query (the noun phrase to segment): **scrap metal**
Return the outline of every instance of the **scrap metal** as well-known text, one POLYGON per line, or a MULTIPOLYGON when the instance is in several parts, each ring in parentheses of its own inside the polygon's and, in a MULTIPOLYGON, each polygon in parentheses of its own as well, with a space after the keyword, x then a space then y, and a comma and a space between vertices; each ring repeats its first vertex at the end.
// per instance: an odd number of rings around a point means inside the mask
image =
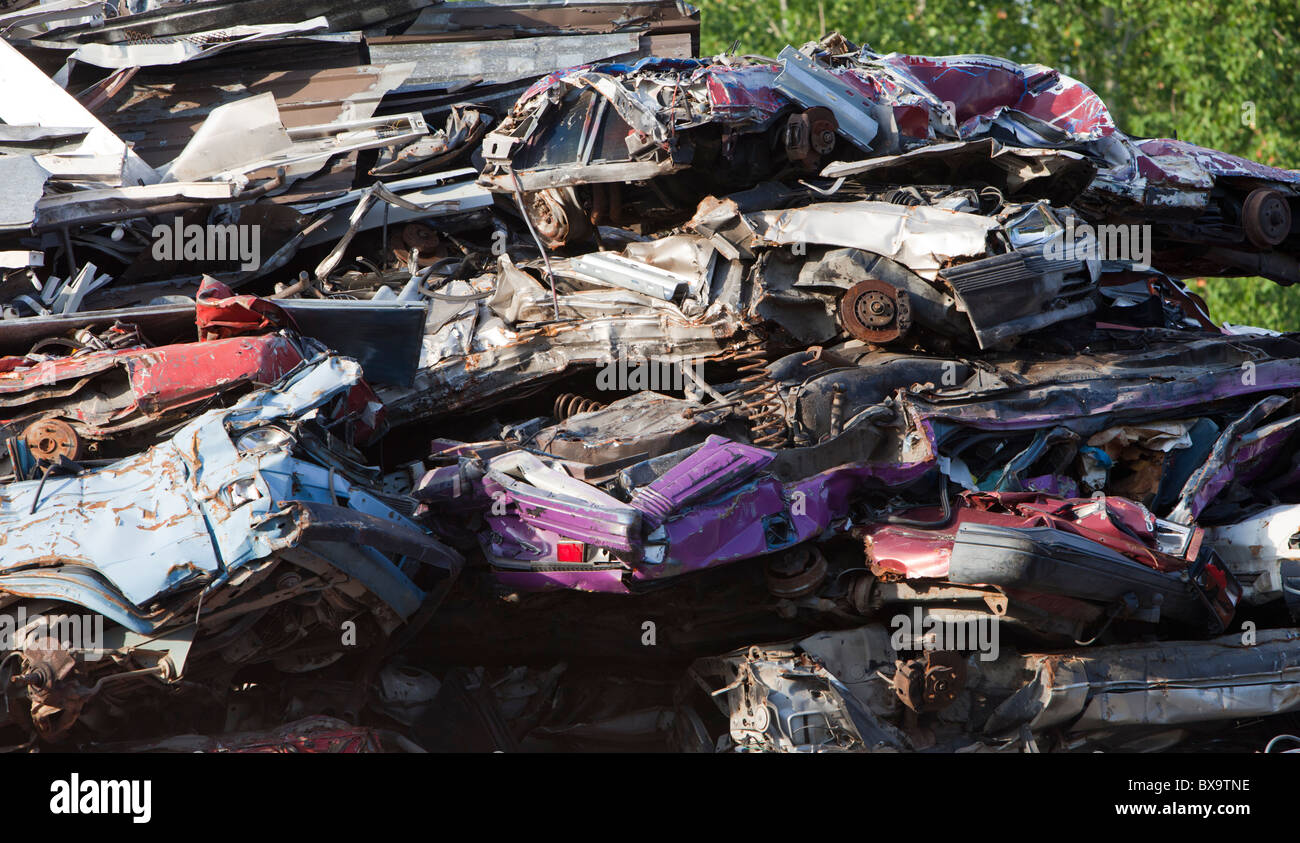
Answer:
POLYGON ((1079 752, 1277 747, 1300 695, 1300 335, 1218 323, 1189 279, 1206 274, 1300 281, 1300 174, 1178 140, 1130 137, 1091 88, 1053 69, 994 57, 883 54, 835 35, 767 57, 699 54, 699 12, 675 0, 402 0, 108 4, 53 0, 0 14, 0 664, 0 747, 121 752, 321 752, 555 750, 1079 752))

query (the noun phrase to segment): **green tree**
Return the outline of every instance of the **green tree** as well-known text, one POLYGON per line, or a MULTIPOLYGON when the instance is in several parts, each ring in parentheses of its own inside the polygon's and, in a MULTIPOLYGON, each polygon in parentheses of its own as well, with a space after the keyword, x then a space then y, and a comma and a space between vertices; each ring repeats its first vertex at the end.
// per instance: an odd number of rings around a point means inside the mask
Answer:
MULTIPOLYGON (((1300 3, 1284 0, 944 0, 694 0, 702 15, 702 52, 717 55, 739 40, 739 53, 773 56, 786 44, 799 45, 833 30, 879 51, 935 55, 981 53, 1052 66, 1086 83, 1104 98, 1123 131, 1142 137, 1176 137, 1282 167, 1300 167, 1300 86, 1295 85, 1295 57, 1300 51, 1300 3)), ((1217 319, 1284 330, 1300 330, 1300 293, 1261 279, 1210 279, 1197 290, 1206 296, 1217 319)))

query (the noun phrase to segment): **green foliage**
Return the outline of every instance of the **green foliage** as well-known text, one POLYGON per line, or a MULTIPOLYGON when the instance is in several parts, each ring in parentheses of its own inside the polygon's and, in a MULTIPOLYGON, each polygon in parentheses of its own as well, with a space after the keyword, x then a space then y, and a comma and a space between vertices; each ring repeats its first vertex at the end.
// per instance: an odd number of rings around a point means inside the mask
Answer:
POLYGON ((1195 280, 1189 284, 1191 289, 1205 298, 1210 314, 1218 321, 1241 325, 1251 325, 1283 331, 1300 330, 1300 289, 1284 287, 1262 278, 1229 278, 1225 279, 1204 279, 1205 286, 1200 288, 1195 280))
MULTIPOLYGON (((786 44, 800 45, 835 30, 878 51, 934 55, 980 53, 1051 66, 1088 84, 1106 101, 1121 129, 1135 136, 1179 138, 1282 167, 1300 167, 1300 86, 1295 84, 1294 56, 1300 53, 1300 4, 1289 0, 932 0, 691 0, 701 10, 703 54, 719 54, 739 39, 739 53, 773 56, 786 44)), ((1283 330, 1300 330, 1300 293, 1260 279, 1211 279, 1198 291, 1206 296, 1216 319, 1283 330)))

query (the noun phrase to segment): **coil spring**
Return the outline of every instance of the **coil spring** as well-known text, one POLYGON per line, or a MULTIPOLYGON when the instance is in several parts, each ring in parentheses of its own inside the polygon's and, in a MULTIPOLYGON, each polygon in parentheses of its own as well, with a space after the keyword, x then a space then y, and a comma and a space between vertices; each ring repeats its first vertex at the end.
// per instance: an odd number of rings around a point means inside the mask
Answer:
POLYGON ((772 381, 766 370, 767 363, 762 349, 753 349, 736 355, 735 360, 742 363, 739 367, 741 390, 737 409, 749 422, 753 444, 761 446, 782 446, 788 441, 788 429, 785 419, 785 406, 776 383, 772 381))
POLYGON ((575 415, 605 408, 606 404, 572 393, 562 393, 555 399, 553 414, 558 421, 563 421, 575 415))

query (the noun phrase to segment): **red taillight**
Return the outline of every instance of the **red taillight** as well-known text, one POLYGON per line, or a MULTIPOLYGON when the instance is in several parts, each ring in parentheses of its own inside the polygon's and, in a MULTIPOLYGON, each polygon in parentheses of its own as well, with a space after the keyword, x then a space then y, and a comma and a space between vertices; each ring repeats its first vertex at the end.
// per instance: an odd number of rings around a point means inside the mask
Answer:
POLYGON ((560 562, 575 563, 579 563, 583 561, 583 544, 574 542, 562 542, 557 545, 557 560, 560 562))

